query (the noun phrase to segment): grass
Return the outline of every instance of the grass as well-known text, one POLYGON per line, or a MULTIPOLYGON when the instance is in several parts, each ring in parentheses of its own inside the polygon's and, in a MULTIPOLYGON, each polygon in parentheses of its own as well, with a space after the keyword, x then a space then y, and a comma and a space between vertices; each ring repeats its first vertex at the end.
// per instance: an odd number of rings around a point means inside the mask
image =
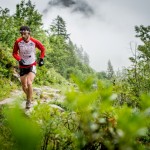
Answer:
POLYGON ((17 88, 17 85, 9 80, 10 79, 2 78, 0 80, 0 101, 1 101, 6 98, 10 97, 12 91, 17 88))

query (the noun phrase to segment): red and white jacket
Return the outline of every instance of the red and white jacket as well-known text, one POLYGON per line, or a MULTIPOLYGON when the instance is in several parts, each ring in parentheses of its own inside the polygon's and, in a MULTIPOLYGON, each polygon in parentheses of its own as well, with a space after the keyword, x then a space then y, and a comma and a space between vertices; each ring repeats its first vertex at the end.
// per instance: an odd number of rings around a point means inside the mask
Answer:
POLYGON ((19 38, 15 41, 15 42, 13 50, 13 56, 17 61, 21 61, 19 60, 23 59, 25 63, 25 66, 18 66, 21 68, 26 68, 31 66, 36 65, 36 49, 34 48, 38 48, 41 51, 40 58, 44 58, 45 54, 45 48, 40 41, 37 40, 31 37, 30 37, 28 41, 26 42, 21 38, 23 37, 19 38))

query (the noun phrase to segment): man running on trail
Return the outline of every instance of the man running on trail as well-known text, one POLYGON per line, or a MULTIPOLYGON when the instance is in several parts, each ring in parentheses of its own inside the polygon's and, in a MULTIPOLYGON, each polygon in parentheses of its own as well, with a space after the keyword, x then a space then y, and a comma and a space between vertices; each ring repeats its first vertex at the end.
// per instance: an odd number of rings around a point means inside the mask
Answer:
POLYGON ((20 29, 21 37, 16 40, 14 45, 13 52, 13 57, 19 62, 20 76, 22 87, 22 88, 25 93, 27 98, 26 103, 26 109, 28 109, 31 107, 32 95, 33 94, 32 83, 35 77, 36 71, 36 63, 37 65, 36 58, 36 49, 34 48, 38 48, 41 52, 38 64, 40 66, 44 65, 44 59, 43 61, 45 54, 45 49, 41 42, 34 38, 30 36, 30 28, 27 26, 21 26, 20 29))

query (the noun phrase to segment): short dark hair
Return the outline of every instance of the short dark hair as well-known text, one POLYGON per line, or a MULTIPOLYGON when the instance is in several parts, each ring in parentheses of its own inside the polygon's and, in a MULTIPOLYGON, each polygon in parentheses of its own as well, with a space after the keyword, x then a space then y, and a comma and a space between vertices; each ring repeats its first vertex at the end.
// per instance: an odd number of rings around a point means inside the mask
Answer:
POLYGON ((27 26, 21 26, 20 28, 20 32, 29 31, 30 33, 30 28, 27 26))

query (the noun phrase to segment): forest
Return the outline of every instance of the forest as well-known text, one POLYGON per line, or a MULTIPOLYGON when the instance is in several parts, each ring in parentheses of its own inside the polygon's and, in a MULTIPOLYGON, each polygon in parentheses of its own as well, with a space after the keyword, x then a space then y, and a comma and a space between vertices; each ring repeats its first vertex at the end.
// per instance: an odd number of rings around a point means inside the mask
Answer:
MULTIPOLYGON (((4 105, 0 105, 0 149, 3 150, 150 150, 150 26, 139 25, 135 25, 135 36, 141 40, 142 45, 137 45, 131 46, 132 56, 128 57, 132 64, 128 67, 118 71, 114 71, 111 60, 108 60, 108 64, 107 71, 98 72, 90 67, 90 57, 82 47, 75 44, 71 39, 67 29, 65 20, 59 14, 49 26, 49 29, 44 29, 42 21, 42 15, 36 10, 36 6, 29 0, 28 2, 22 0, 16 7, 15 13, 11 16, 8 8, 0 8, 0 102, 6 98, 10 97, 12 92, 17 89, 21 90, 20 83, 16 74, 18 74, 18 62, 12 57, 13 46, 16 39, 20 37, 19 28, 23 25, 28 25, 31 29, 32 36, 42 42, 46 49, 46 55, 44 59, 45 63, 42 67, 37 67, 37 76, 34 81, 34 86, 41 88, 44 86, 53 87, 57 87, 65 97, 63 102, 57 101, 50 102, 56 104, 64 110, 62 111, 50 107, 48 103, 40 103, 40 98, 45 97, 42 93, 37 99, 38 103, 33 109, 29 116, 16 103, 14 106, 4 105)), ((23 101, 23 97, 18 97, 17 101, 23 101)), ((39 59, 40 51, 37 50, 37 59, 39 59)))

